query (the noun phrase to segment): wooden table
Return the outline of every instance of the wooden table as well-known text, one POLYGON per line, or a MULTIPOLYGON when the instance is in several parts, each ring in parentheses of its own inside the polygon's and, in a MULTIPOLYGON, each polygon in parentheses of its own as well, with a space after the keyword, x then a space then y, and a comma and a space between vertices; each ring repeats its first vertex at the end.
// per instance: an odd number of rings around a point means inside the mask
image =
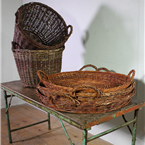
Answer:
POLYGON ((9 82, 3 83, 2 82, 1 87, 4 91, 4 93, 6 112, 7 122, 9 138, 9 142, 12 143, 11 132, 15 131, 41 123, 48 121, 48 125, 49 129, 51 129, 50 120, 50 114, 55 116, 59 119, 62 126, 71 145, 74 145, 66 130, 62 120, 82 130, 83 130, 82 143, 82 145, 87 145, 87 141, 88 142, 95 139, 114 131, 125 126, 127 126, 132 135, 132 145, 135 145, 136 136, 137 118, 139 110, 144 106, 145 106, 145 102, 144 101, 140 101, 136 98, 132 98, 132 101, 126 106, 118 110, 106 113, 96 114, 79 114, 60 112, 46 106, 39 102, 39 98, 35 94, 35 89, 31 88, 26 88, 22 87, 21 82, 22 81, 11 81, 13 82, 9 82), (26 126, 19 128, 11 130, 10 126, 9 113, 8 109, 9 109, 13 96, 15 96, 39 108, 47 112, 48 114, 48 119, 43 121, 26 126), (110 129, 101 133, 88 138, 87 133, 88 135, 88 130, 90 130, 92 126, 101 124, 102 123, 106 122, 118 116, 122 116, 125 122, 126 123, 120 124, 120 125, 110 129), (124 115, 130 112, 131 112, 134 111, 134 116, 133 120, 127 121, 124 115), (133 128, 131 129, 129 125, 129 124, 133 123, 133 128), (8 102, 7 98, 8 98, 11 97, 9 103, 8 102), (12 95, 8 95, 8 93, 10 94, 12 95))

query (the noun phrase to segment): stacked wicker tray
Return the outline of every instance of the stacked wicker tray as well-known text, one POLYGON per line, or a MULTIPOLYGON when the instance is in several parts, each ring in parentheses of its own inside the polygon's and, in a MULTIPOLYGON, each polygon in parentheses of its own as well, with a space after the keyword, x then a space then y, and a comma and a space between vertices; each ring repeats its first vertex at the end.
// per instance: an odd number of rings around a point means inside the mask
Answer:
POLYGON ((15 19, 15 28, 13 40, 12 45, 12 49, 17 67, 22 84, 25 87, 36 87, 39 81, 37 74, 37 70, 41 70, 49 74, 57 73, 61 71, 61 67, 62 53, 65 47, 65 43, 68 39, 70 36, 72 32, 72 26, 70 25, 67 26, 63 18, 54 10, 48 6, 37 2, 33 2, 22 5, 15 14, 16 18, 15 19))
POLYGON ((36 88, 36 93, 39 97, 41 102, 45 105, 54 109, 60 111, 75 113, 87 113, 91 114, 98 113, 103 113, 115 110, 125 106, 130 102, 132 97, 135 93, 135 84, 133 80, 135 74, 135 70, 131 70, 128 75, 110 72, 108 69, 104 68, 99 68, 99 69, 94 66, 90 65, 87 65, 82 68, 78 71, 66 72, 57 73, 49 75, 46 75, 43 71, 39 70, 37 73, 39 77, 40 81, 36 88), (82 71, 83 68, 87 67, 91 66, 97 70, 95 71, 82 71), (100 70, 105 70, 105 73, 104 71, 100 70))

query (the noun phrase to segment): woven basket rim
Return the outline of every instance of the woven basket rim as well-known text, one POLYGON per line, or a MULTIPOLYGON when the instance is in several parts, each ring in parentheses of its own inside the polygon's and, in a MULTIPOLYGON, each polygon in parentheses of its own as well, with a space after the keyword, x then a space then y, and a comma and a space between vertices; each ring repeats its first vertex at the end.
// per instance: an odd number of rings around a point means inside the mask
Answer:
MULTIPOLYGON (((107 70, 107 72, 91 71, 80 71, 81 69, 78 71, 62 72, 48 75, 43 72, 40 70, 37 71, 37 74, 40 80, 40 82, 47 83, 48 83, 56 87, 65 88, 71 89, 72 88, 68 86, 64 86, 58 85, 52 82, 56 79, 59 79, 59 76, 61 79, 60 75, 64 76, 62 78, 66 75, 64 74, 70 74, 67 76, 71 75, 69 76, 72 76, 72 73, 79 75, 83 75, 87 73, 87 74, 91 75, 91 73, 96 75, 99 74, 103 76, 104 74, 106 75, 110 75, 110 76, 114 75, 114 76, 118 75, 116 76, 121 76, 126 77, 126 82, 125 82, 121 85, 114 87, 110 88, 106 88, 100 91, 104 92, 108 92, 112 91, 111 92, 124 89, 125 88, 129 86, 133 81, 133 79, 135 75, 135 70, 131 70, 128 74, 128 75, 112 72, 108 72, 107 70), (42 78, 42 74, 43 76, 45 78, 42 78), (131 73, 132 75, 130 78, 131 73)), ((85 67, 91 66, 93 65, 85 65, 85 67)), ((66 77, 67 80, 69 78, 67 77, 66 77)), ((99 67, 98 71, 100 69, 99 67)), ((78 85, 77 87, 79 87, 78 85)), ((97 89, 96 87, 95 89, 97 89)), ((116 78, 117 80, 117 77, 116 78)))
MULTIPOLYGON (((62 88, 63 89, 64 87, 71 88, 71 87, 64 86, 58 85, 54 83, 53 84, 53 80, 61 78, 61 76, 64 77, 66 76, 64 75, 69 76, 69 75, 72 76, 72 74, 76 74, 81 76, 82 75, 87 75, 85 74, 90 75, 96 75, 98 74, 104 76, 102 75, 107 75, 114 76, 112 75, 117 76, 119 76, 118 77, 114 77, 114 78, 119 79, 117 78, 120 76, 126 77, 126 82, 123 83, 123 85, 120 85, 116 87, 111 88, 107 88, 102 91, 104 92, 108 92, 113 90, 117 90, 116 91, 121 89, 125 89, 124 88, 129 86, 133 81, 133 78, 135 74, 135 70, 131 70, 128 75, 118 73, 112 72, 107 72, 91 71, 79 71, 81 70, 77 71, 74 71, 62 72, 48 75, 43 72, 40 69, 39 71, 38 69, 37 74, 40 80, 40 82, 43 81, 41 82, 46 82, 47 84, 47 82, 57 87, 57 86, 62 88), (41 72, 45 78, 42 78, 40 74, 41 72), (130 74, 133 73, 133 74, 130 78, 130 74), (47 77, 47 81, 46 79, 47 77)), ((70 77, 65 78, 67 79, 70 77)), ((87 64, 86 66, 88 66, 87 64)))
MULTIPOLYGON (((29 2, 27 3, 26 3, 20 6, 17 11, 19 11, 24 7, 30 4, 33 4, 31 5, 35 4, 42 5, 47 8, 48 8, 55 13, 63 20, 64 24, 66 24, 66 23, 61 15, 55 10, 49 6, 45 4, 38 2, 29 2)), ((21 15, 19 15, 20 17, 21 19, 21 15)), ((20 13, 19 12, 19 14, 20 14, 20 13)))
POLYGON ((37 53, 35 52, 39 53, 44 52, 48 53, 46 52, 51 53, 52 52, 53 53, 59 51, 63 51, 65 48, 65 46, 60 47, 56 49, 52 49, 42 50, 44 49, 40 50, 42 49, 38 50, 34 50, 24 49, 18 49, 14 48, 14 46, 15 44, 19 46, 20 47, 17 43, 12 41, 12 51, 15 52, 28 52, 37 53))

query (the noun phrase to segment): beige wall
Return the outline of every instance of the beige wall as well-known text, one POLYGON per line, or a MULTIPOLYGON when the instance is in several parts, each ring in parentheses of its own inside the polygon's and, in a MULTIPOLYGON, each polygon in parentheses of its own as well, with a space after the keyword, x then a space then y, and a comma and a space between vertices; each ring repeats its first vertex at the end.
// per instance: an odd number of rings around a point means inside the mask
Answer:
MULTIPOLYGON (((15 18, 15 13, 17 9, 21 4, 22 6, 22 1, 20 0, 2 0, 1 3, 1 43, 2 41, 1 46, 1 82, 5 82, 14 80, 18 80, 19 78, 19 77, 16 66, 15 64, 13 55, 11 49, 11 42, 13 39, 14 30, 15 18)), ((13 105, 21 103, 23 103, 23 101, 19 99, 15 98, 12 101, 12 103, 13 105)), ((1 108, 5 107, 4 106, 3 91, 1 91, 1 108)))
MULTIPOLYGON (((71 24, 74 30, 72 35, 67 42, 65 51, 63 52, 62 71, 78 70, 82 65, 90 63, 100 67, 104 66, 111 70, 121 73, 127 74, 132 69, 136 69, 136 74, 135 78, 137 91, 136 97, 140 99, 145 100, 145 61, 144 38, 143 34, 144 27, 143 23, 144 19, 144 0, 82 0, 73 0, 36 0, 46 4, 53 8, 62 15, 65 20, 67 24, 71 24), (88 37, 84 44, 83 38, 85 39, 87 33, 89 33, 88 37)), ((2 3, 2 71, 2 82, 14 80, 19 79, 14 60, 11 50, 11 43, 13 35, 14 23, 14 14, 17 8, 22 4, 21 0, 3 0, 2 3)), ((131 136, 126 128, 124 128, 101 138, 110 142, 115 145, 126 145, 131 144, 131 136)), ((145 109, 142 109, 139 115, 136 145, 144 145, 145 139, 145 116, 145 109)), ((111 127, 115 126, 119 123, 123 122, 122 118, 116 118, 116 119, 102 125, 93 127, 90 133, 95 134, 111 127)), ((15 99, 11 102, 14 104, 23 103, 22 101, 16 100, 15 99)), ((30 0, 23 0, 23 3, 30 2, 30 0)), ((131 118, 132 114, 131 113, 128 117, 129 120, 131 118)), ((2 108, 4 103, 2 98, 2 108)))

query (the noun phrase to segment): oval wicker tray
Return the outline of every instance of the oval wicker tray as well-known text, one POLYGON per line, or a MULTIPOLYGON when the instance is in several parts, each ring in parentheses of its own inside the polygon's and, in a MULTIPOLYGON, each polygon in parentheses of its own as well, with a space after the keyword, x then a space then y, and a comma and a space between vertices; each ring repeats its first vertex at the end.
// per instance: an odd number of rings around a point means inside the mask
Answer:
POLYGON ((47 75, 42 71, 39 70, 37 73, 40 80, 40 82, 37 86, 36 89, 36 93, 39 97, 41 102, 46 105, 59 111, 69 112, 74 113, 87 113, 91 114, 96 113, 103 113, 115 110, 120 108, 126 105, 130 102, 132 97, 135 93, 135 84, 133 80, 135 74, 135 70, 131 70, 128 75, 121 74, 117 73, 109 72, 109 70, 105 68, 101 68, 97 69, 95 66, 91 65, 87 65, 83 67, 78 71, 66 72, 57 73, 49 75, 47 75), (97 70, 95 71, 82 71, 85 67, 89 67, 87 66, 91 66, 97 70), (105 72, 100 71, 105 69, 105 72))

